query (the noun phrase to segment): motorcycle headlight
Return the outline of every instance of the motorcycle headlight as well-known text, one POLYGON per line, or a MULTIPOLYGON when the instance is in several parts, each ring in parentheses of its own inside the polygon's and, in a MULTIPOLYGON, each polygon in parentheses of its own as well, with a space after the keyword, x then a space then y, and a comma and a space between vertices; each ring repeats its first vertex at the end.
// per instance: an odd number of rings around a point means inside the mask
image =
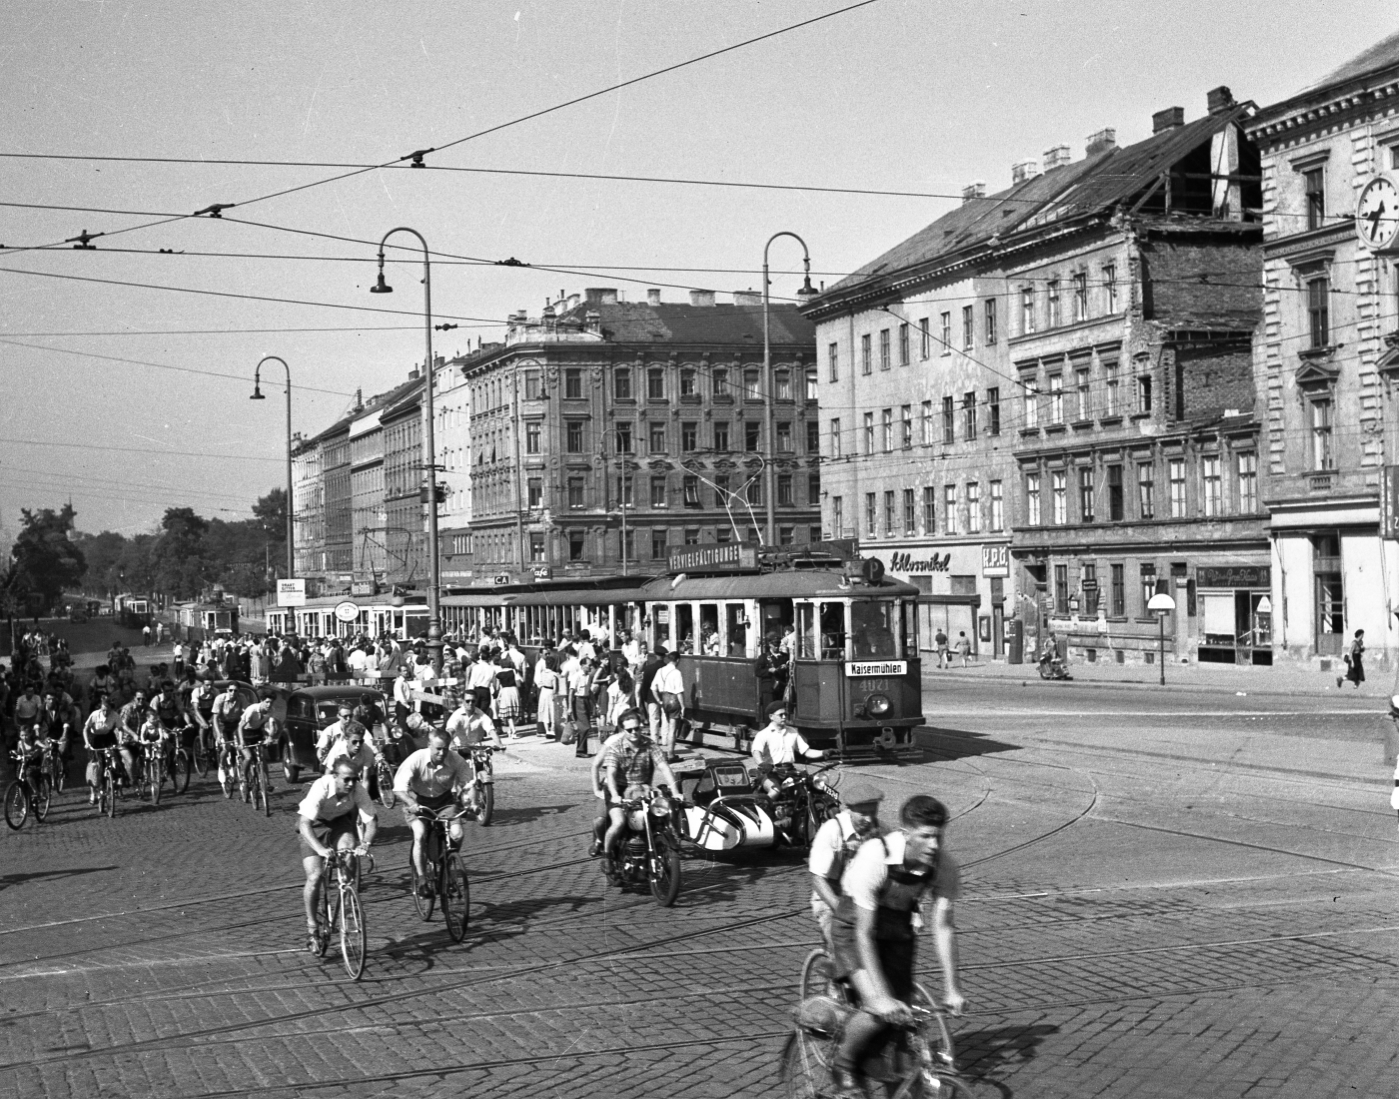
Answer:
POLYGON ((656 816, 661 817, 669 816, 671 812, 671 803, 670 799, 663 796, 658 796, 652 800, 650 808, 652 813, 656 816))
POLYGON ((885 715, 891 710, 892 706, 891 700, 885 695, 876 693, 869 696, 866 700, 866 706, 869 713, 876 717, 885 715))

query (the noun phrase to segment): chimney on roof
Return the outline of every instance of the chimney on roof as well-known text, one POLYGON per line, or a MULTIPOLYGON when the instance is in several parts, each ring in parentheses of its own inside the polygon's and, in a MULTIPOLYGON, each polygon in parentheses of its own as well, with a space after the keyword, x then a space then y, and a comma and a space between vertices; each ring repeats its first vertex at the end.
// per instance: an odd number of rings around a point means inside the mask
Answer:
POLYGON ((578 307, 581 302, 581 295, 575 293, 569 296, 567 304, 567 309, 570 311, 578 307))
POLYGON ((976 199, 986 197, 986 185, 985 181, 978 180, 970 183, 962 188, 962 199, 963 203, 976 199))
POLYGON ((1177 106, 1164 109, 1154 113, 1152 117, 1153 127, 1153 134, 1180 127, 1184 125, 1184 109, 1177 106))
POLYGON ((1043 169, 1047 172, 1069 163, 1072 159, 1070 148, 1067 144, 1059 144, 1044 151, 1043 158, 1043 169))
POLYGON ((1229 87, 1221 85, 1207 92, 1207 111, 1210 115, 1226 111, 1236 104, 1229 87))
POLYGON ((647 304, 652 307, 661 305, 661 290, 658 288, 648 288, 647 293, 647 304))
POLYGON ((618 293, 616 288, 587 288, 584 293, 587 301, 594 305, 614 305, 618 303, 618 293))
POLYGON ((1108 127, 1091 134, 1087 139, 1086 148, 1086 156, 1092 156, 1116 148, 1116 133, 1115 128, 1108 127))
POLYGON ((408 372, 408 380, 412 381, 417 380, 420 376, 420 370, 417 364, 408 372))
POLYGON ((696 289, 690 291, 690 305, 696 307, 713 307, 715 304, 715 292, 712 290, 696 289))
POLYGON ((1012 185, 1017 185, 1041 174, 1039 163, 1036 159, 1028 159, 1017 162, 1012 165, 1012 185))
POLYGON ((760 292, 750 289, 745 290, 737 290, 733 292, 733 302, 735 306, 754 307, 762 306, 762 297, 760 292))

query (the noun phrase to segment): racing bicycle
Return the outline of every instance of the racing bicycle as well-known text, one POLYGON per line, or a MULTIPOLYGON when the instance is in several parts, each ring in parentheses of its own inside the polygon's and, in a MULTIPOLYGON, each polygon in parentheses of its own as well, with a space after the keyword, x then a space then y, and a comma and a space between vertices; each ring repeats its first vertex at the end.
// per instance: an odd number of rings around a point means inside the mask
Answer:
POLYGON ((40 761, 26 763, 22 751, 12 751, 11 757, 15 767, 15 777, 7 786, 4 797, 4 812, 7 825, 13 830, 20 830, 31 811, 37 822, 43 822, 47 815, 52 795, 52 783, 50 772, 49 750, 45 749, 40 761))
POLYGON ((262 741, 245 744, 244 748, 251 753, 251 760, 243 764, 239 772, 239 787, 241 796, 245 804, 251 803, 265 815, 270 817, 270 803, 268 789, 266 764, 264 759, 265 745, 262 741))
POLYGON ((416 908, 421 919, 426 922, 431 919, 435 904, 440 903, 449 934, 458 943, 464 938, 469 920, 470 891, 467 873, 458 853, 450 844, 448 829, 451 822, 466 815, 465 811, 453 804, 436 811, 418 805, 413 814, 427 822, 428 829, 423 841, 423 856, 431 892, 425 897, 420 894, 421 880, 410 858, 411 887, 416 908))
MULTIPOLYGON (((798 1008, 794 1012, 795 1026, 784 1047, 781 1073, 789 1097, 807 1099, 832 1094, 831 1065, 846 1020, 855 1009, 848 986, 832 976, 830 954, 821 946, 808 953, 801 971, 798 1008)), ((910 1006, 911 1021, 890 1031, 882 1051, 866 1057, 865 1069, 877 1072, 892 1099, 970 1099, 971 1090, 958 1073, 953 1042, 940 1007, 923 984, 915 982, 910 1006)))
POLYGON ((363 908, 359 898, 359 858, 356 852, 333 849, 325 860, 314 944, 317 957, 324 957, 328 952, 333 932, 338 934, 341 959, 351 980, 358 981, 364 973, 367 937, 363 908))
POLYGON ((231 737, 226 737, 219 742, 219 746, 216 750, 218 774, 221 789, 226 799, 231 799, 238 782, 239 764, 238 749, 231 737))

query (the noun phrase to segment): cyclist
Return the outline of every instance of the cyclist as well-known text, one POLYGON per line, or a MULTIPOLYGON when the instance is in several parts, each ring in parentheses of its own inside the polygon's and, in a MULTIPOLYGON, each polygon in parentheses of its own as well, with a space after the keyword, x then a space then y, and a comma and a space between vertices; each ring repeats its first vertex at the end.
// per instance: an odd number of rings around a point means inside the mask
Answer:
POLYGON ((73 737, 79 728, 78 709, 70 694, 51 684, 45 691, 40 724, 46 726, 48 738, 56 738, 56 748, 60 759, 66 762, 71 756, 73 737))
POLYGON ((243 707, 235 684, 229 684, 224 691, 214 698, 210 713, 210 720, 214 736, 215 749, 220 782, 225 781, 224 764, 225 756, 236 742, 236 732, 243 713, 243 707))
POLYGON ((621 736, 609 739, 607 751, 598 754, 607 756, 600 769, 607 795, 607 804, 610 823, 603 843, 605 872, 612 873, 615 846, 625 828, 624 795, 639 787, 650 787, 657 778, 674 792, 679 789, 664 753, 650 738, 640 713, 632 708, 620 715, 621 736))
MULTIPOLYGON (((146 745, 158 745, 165 760, 170 776, 173 782, 173 734, 165 728, 155 713, 148 713, 139 728, 135 733, 135 745, 143 749, 146 745)), ((146 775, 147 782, 150 776, 146 775)))
POLYGON ((338 714, 337 721, 330 724, 320 731, 317 738, 316 751, 318 760, 325 762, 331 750, 343 734, 344 728, 353 721, 353 708, 347 703, 341 703, 338 708, 338 714))
MULTIPOLYGON (((244 711, 237 725, 236 740, 240 750, 241 766, 246 770, 252 766, 254 754, 253 746, 265 743, 273 725, 272 711, 274 692, 270 687, 261 687, 258 693, 258 701, 244 711)), ((259 756, 259 765, 264 788, 270 795, 274 790, 269 778, 266 754, 262 752, 259 756)))
MULTIPOLYGON (((471 762, 474 776, 480 777, 482 769, 476 762, 472 749, 483 742, 488 742, 498 750, 505 751, 494 720, 477 708, 476 699, 472 693, 462 695, 461 703, 448 719, 446 726, 450 748, 471 762)), ((468 810, 474 813, 479 809, 476 785, 474 781, 468 789, 468 810)))
MULTIPOLYGON (((361 783, 369 789, 379 756, 363 724, 350 720, 344 727, 343 734, 326 755, 323 766, 326 773, 332 772, 340 760, 347 760, 354 765, 360 776, 361 783)), ((374 791, 370 789, 371 797, 374 791)))
POLYGON ((317 914, 325 860, 333 848, 341 850, 355 849, 356 854, 364 854, 372 844, 377 828, 377 819, 374 807, 360 783, 353 763, 346 759, 339 759, 331 770, 313 782, 298 808, 299 845, 306 877, 303 896, 310 949, 316 950, 317 914))
POLYGON ((883 793, 867 782, 857 780, 840 789, 843 810, 822 824, 812 842, 808 860, 808 867, 813 880, 812 910, 828 952, 832 951, 831 924, 840 900, 840 882, 847 864, 862 844, 880 833, 878 810, 883 793))
MULTIPOLYGON (((432 896, 422 853, 428 824, 417 814, 418 807, 435 811, 463 802, 463 793, 468 799, 473 777, 472 766, 449 747, 449 738, 445 731, 434 730, 429 733, 427 746, 410 754, 399 767, 394 780, 394 792, 405 803, 404 813, 412 832, 412 863, 418 874, 420 896, 432 896)), ((459 847, 463 836, 462 824, 458 818, 449 824, 449 838, 453 850, 459 847)))
MULTIPOLYGON (((118 732, 121 727, 120 713, 112 706, 110 693, 102 690, 98 695, 98 706, 89 716, 83 727, 83 741, 89 755, 87 778, 89 786, 89 804, 97 803, 97 791, 102 771, 99 757, 107 750, 118 746, 118 732)), ((126 766, 126 773, 130 773, 131 762, 129 751, 123 750, 121 754, 122 762, 117 765, 117 780, 123 782, 122 763, 126 766)))
POLYGON ((14 702, 13 711, 14 722, 18 729, 22 729, 27 725, 37 724, 42 710, 42 700, 36 691, 33 681, 28 681, 23 684, 22 693, 17 696, 14 702))
POLYGON ((15 749, 16 761, 16 773, 28 786, 31 791, 38 793, 40 773, 44 770, 46 760, 53 750, 53 745, 44 726, 32 723, 22 726, 19 730, 17 743, 15 749))
POLYGON ((839 1097, 864 1095, 854 1073, 865 1051, 890 1026, 908 1021, 916 958, 916 936, 922 922, 918 909, 931 893, 933 939, 945 984, 944 997, 951 1014, 960 1015, 965 1002, 958 984, 953 905, 961 890, 959 865, 942 848, 948 812, 941 802, 929 795, 913 795, 900 808, 900 828, 862 844, 842 876, 842 895, 831 926, 834 951, 834 976, 850 983, 859 997, 860 1010, 850 1017, 833 1061, 834 1080, 839 1097))

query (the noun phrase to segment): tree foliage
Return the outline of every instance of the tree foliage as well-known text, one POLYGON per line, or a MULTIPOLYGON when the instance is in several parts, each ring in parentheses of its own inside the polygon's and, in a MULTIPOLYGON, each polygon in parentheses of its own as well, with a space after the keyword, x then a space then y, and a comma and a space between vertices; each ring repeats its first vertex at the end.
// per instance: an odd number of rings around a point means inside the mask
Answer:
POLYGON ((46 608, 53 608, 66 589, 80 583, 86 571, 86 563, 81 547, 69 537, 74 528, 75 511, 69 503, 59 509, 21 510, 21 530, 11 551, 12 560, 16 568, 16 579, 28 592, 37 596, 46 608))
POLYGON ((255 518, 233 522, 204 518, 188 507, 167 509, 156 532, 129 537, 111 531, 77 535, 76 543, 88 561, 81 585, 89 593, 111 595, 123 592, 164 594, 175 599, 193 599, 216 585, 233 594, 251 597, 264 594, 270 587, 270 571, 279 573, 285 561, 285 490, 274 489, 252 506, 255 518))

